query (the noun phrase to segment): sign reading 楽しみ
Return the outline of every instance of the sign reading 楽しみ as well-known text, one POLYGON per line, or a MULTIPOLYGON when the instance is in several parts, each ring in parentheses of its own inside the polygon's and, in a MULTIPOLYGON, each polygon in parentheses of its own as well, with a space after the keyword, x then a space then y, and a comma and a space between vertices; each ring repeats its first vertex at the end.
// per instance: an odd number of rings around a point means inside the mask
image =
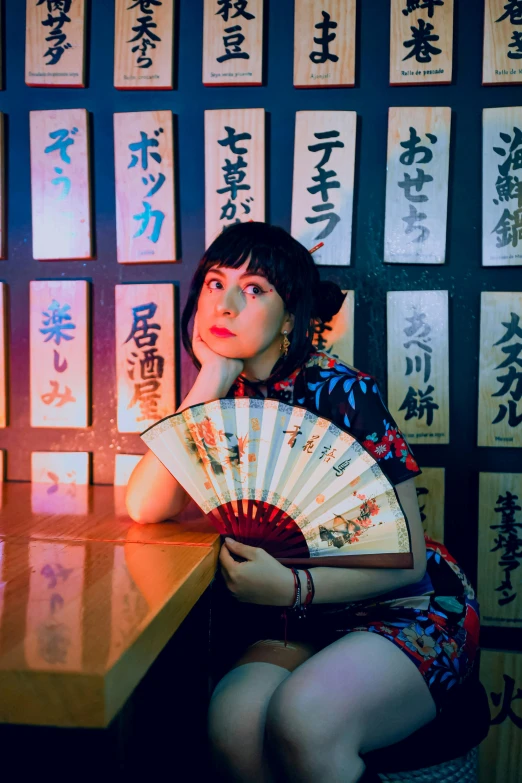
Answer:
POLYGON ((449 153, 451 109, 443 107, 391 107, 389 112, 384 261, 390 263, 445 263, 448 192, 449 153))
POLYGON ((210 244, 225 227, 241 221, 265 221, 265 109, 205 110, 205 231, 206 247, 210 244))
POLYGON ((324 265, 350 265, 352 236, 353 193, 356 133, 356 113, 340 111, 306 111, 296 113, 292 215, 292 235, 310 250, 321 241, 325 245, 314 253, 314 262, 324 265))
POLYGON ((30 375, 31 397, 31 427, 88 427, 90 419, 88 344, 88 282, 80 280, 45 280, 30 282, 30 375))
POLYGON ((33 258, 40 260, 87 259, 92 257, 88 121, 87 112, 84 108, 46 111, 30 111, 31 184, 33 243, 33 258))
POLYGON ((117 254, 119 263, 171 262, 176 260, 176 241, 173 148, 173 120, 171 111, 118 113, 114 116, 116 186, 117 254))
POLYGON ((141 432, 159 420, 175 412, 176 405, 175 398, 174 284, 132 284, 116 286, 116 367, 117 389, 117 427, 119 432, 141 432))

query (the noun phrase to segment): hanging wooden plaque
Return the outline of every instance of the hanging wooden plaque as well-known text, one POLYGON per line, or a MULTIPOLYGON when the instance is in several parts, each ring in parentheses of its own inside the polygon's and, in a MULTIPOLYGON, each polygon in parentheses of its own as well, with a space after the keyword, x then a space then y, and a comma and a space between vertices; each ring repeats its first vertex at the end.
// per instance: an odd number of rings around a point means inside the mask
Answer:
POLYGON ((26 0, 26 37, 25 82, 28 86, 61 87, 85 87, 85 0, 26 0))
POLYGON ((512 568, 513 560, 513 544, 522 523, 522 474, 504 473, 481 473, 479 477, 479 542, 478 565, 478 598, 481 609, 481 625, 513 628, 522 628, 522 587, 518 572, 512 568))
POLYGON ((522 165, 522 106, 483 109, 483 214, 482 227, 483 235, 483 257, 482 261, 484 266, 501 266, 522 265, 522 224, 520 220, 519 172, 522 165))
POLYGON ((388 373, 388 406, 404 435, 410 442, 433 444, 448 444, 449 438, 448 295, 447 291, 390 291, 387 295, 388 373))
POLYGON ((263 0, 204 0, 203 57, 203 85, 208 86, 260 86, 262 82, 263 48, 263 0))
POLYGON ((115 53, 114 86, 118 89, 151 90, 166 90, 173 89, 174 8, 176 0, 116 0, 115 13, 115 53))
POLYGON ((447 107, 390 107, 389 113, 384 261, 390 263, 417 263, 428 264, 445 263, 448 196, 448 186, 451 109, 447 107))
POLYGON ((47 111, 30 111, 31 180, 33 243, 33 257, 38 260, 85 259, 92 258, 88 118, 86 109, 67 109, 47 111))
POLYGON ((177 322, 174 309, 174 284, 136 284, 132 285, 116 285, 116 368, 117 390, 117 424, 119 432, 142 432, 157 421, 174 413, 176 409, 175 388, 175 343, 174 326, 177 322))
POLYGON ((307 88, 344 87, 355 86, 355 46, 356 0, 324 0, 319 4, 313 0, 295 0, 294 49, 294 86, 307 88))
MULTIPOLYGON (((0 449, 0 484, 3 483, 6 477, 6 452, 4 449, 0 449)), ((1 507, 1 491, 0 493, 0 509, 1 507)), ((0 581, 1 583, 1 576, 0 581)))
POLYGON ((177 259, 175 209, 173 141, 173 119, 171 111, 119 113, 114 115, 117 239, 117 257, 119 263, 172 262, 177 259))
POLYGON ((421 517, 425 533, 432 539, 440 543, 444 543, 444 515, 445 493, 445 468, 430 468, 422 467, 422 474, 414 478, 421 517))
POLYGON ((265 109, 234 109, 230 110, 205 110, 205 238, 207 247, 225 227, 237 222, 265 221, 265 109))
POLYGON ((520 381, 519 361, 518 357, 522 348, 522 326, 520 322, 522 315, 522 294, 514 292, 481 292, 480 352, 479 379, 478 432, 478 446, 522 447, 522 405, 518 388, 520 381))
POLYGON ((324 324, 317 320, 313 341, 316 350, 325 352, 349 366, 353 366, 354 360, 354 290, 343 290, 346 296, 338 313, 328 322, 324 324))
POLYGON ((7 424, 7 338, 7 299, 6 295, 7 291, 7 287, 5 283, 0 283, 0 428, 5 428, 7 424))
POLYGON ((5 126, 4 114, 0 112, 0 259, 7 259, 7 237, 6 214, 6 200, 5 177, 5 152, 4 148, 5 126))
POLYGON ((291 234, 309 249, 322 241, 325 245, 314 253, 314 262, 319 265, 350 265, 352 233, 353 197, 357 116, 355 112, 333 111, 305 111, 296 113, 291 234))
POLYGON ((522 653, 497 650, 482 649, 480 653, 480 680, 487 693, 491 718, 487 737, 479 744, 478 783, 520 783, 520 776, 522 753, 522 653))
POLYGON ((89 324, 89 310, 88 306, 89 284, 81 280, 45 280, 30 282, 30 375, 31 397, 31 427, 85 428, 90 425, 90 371, 88 359, 89 324))
POLYGON ((40 671, 64 671, 83 672, 83 601, 86 559, 85 545, 74 543, 64 546, 62 542, 44 541, 30 541, 29 546, 29 592, 27 603, 23 649, 26 664, 30 669, 40 671))
POLYGON ((522 83, 522 6, 520 2, 507 0, 485 0, 483 63, 483 74, 482 81, 483 85, 490 85, 522 83))
POLYGON ((453 21, 454 5, 452 0, 391 0, 390 61, 390 82, 391 86, 413 84, 421 85, 438 84, 450 84, 452 79, 453 21))

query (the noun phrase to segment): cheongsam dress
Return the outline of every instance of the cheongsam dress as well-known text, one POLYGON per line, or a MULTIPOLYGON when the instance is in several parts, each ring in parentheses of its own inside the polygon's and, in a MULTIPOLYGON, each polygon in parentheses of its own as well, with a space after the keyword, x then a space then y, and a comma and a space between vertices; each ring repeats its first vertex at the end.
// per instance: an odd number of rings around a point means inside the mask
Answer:
MULTIPOLYGON (((249 645, 261 639, 282 639, 286 631, 289 640, 313 642, 321 649, 349 632, 365 631, 382 635, 400 648, 418 668, 427 683, 439 712, 449 692, 470 675, 479 645, 479 608, 473 588, 458 564, 444 546, 425 535, 427 564, 425 575, 419 582, 366 600, 340 604, 311 604, 302 618, 289 611, 283 628, 281 607, 238 602, 228 590, 219 569, 212 585, 211 649, 217 677, 222 676, 249 645)), ((303 407, 330 420, 359 440, 373 456, 391 483, 397 485, 421 473, 410 448, 386 406, 374 378, 347 365, 323 352, 312 350, 305 364, 287 378, 268 387, 267 397, 303 407)), ((264 397, 259 390, 238 379, 229 390, 227 397, 264 397)))

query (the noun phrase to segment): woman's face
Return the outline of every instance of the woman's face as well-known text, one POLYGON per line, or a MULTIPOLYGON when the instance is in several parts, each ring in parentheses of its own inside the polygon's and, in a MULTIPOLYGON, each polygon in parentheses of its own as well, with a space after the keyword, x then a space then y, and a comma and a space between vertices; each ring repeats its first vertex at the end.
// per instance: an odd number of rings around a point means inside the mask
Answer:
POLYGON ((284 302, 274 287, 264 276, 247 272, 248 260, 238 269, 212 267, 207 273, 200 294, 197 308, 200 337, 217 353, 226 357, 247 359, 259 356, 267 352, 279 356, 282 333, 285 329, 290 333, 293 323, 293 317, 285 312, 284 302))

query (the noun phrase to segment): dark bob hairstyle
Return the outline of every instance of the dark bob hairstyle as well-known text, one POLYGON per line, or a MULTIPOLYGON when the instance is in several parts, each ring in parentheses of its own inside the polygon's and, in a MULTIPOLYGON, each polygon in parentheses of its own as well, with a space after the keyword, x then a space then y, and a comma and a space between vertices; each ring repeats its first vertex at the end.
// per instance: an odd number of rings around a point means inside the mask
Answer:
POLYGON ((197 308, 199 297, 207 272, 213 267, 239 268, 249 259, 248 272, 263 274, 275 288, 283 300, 286 311, 294 315, 294 328, 289 336, 290 344, 287 356, 278 361, 270 378, 259 383, 272 383, 284 379, 305 362, 311 350, 316 320, 320 320, 326 323, 339 311, 345 296, 335 283, 320 280, 318 269, 307 249, 282 228, 264 223, 251 221, 231 225, 222 232, 209 247, 202 258, 193 277, 187 301, 182 314, 181 323, 183 344, 197 368, 201 366, 194 354, 188 331, 189 324, 197 308))

